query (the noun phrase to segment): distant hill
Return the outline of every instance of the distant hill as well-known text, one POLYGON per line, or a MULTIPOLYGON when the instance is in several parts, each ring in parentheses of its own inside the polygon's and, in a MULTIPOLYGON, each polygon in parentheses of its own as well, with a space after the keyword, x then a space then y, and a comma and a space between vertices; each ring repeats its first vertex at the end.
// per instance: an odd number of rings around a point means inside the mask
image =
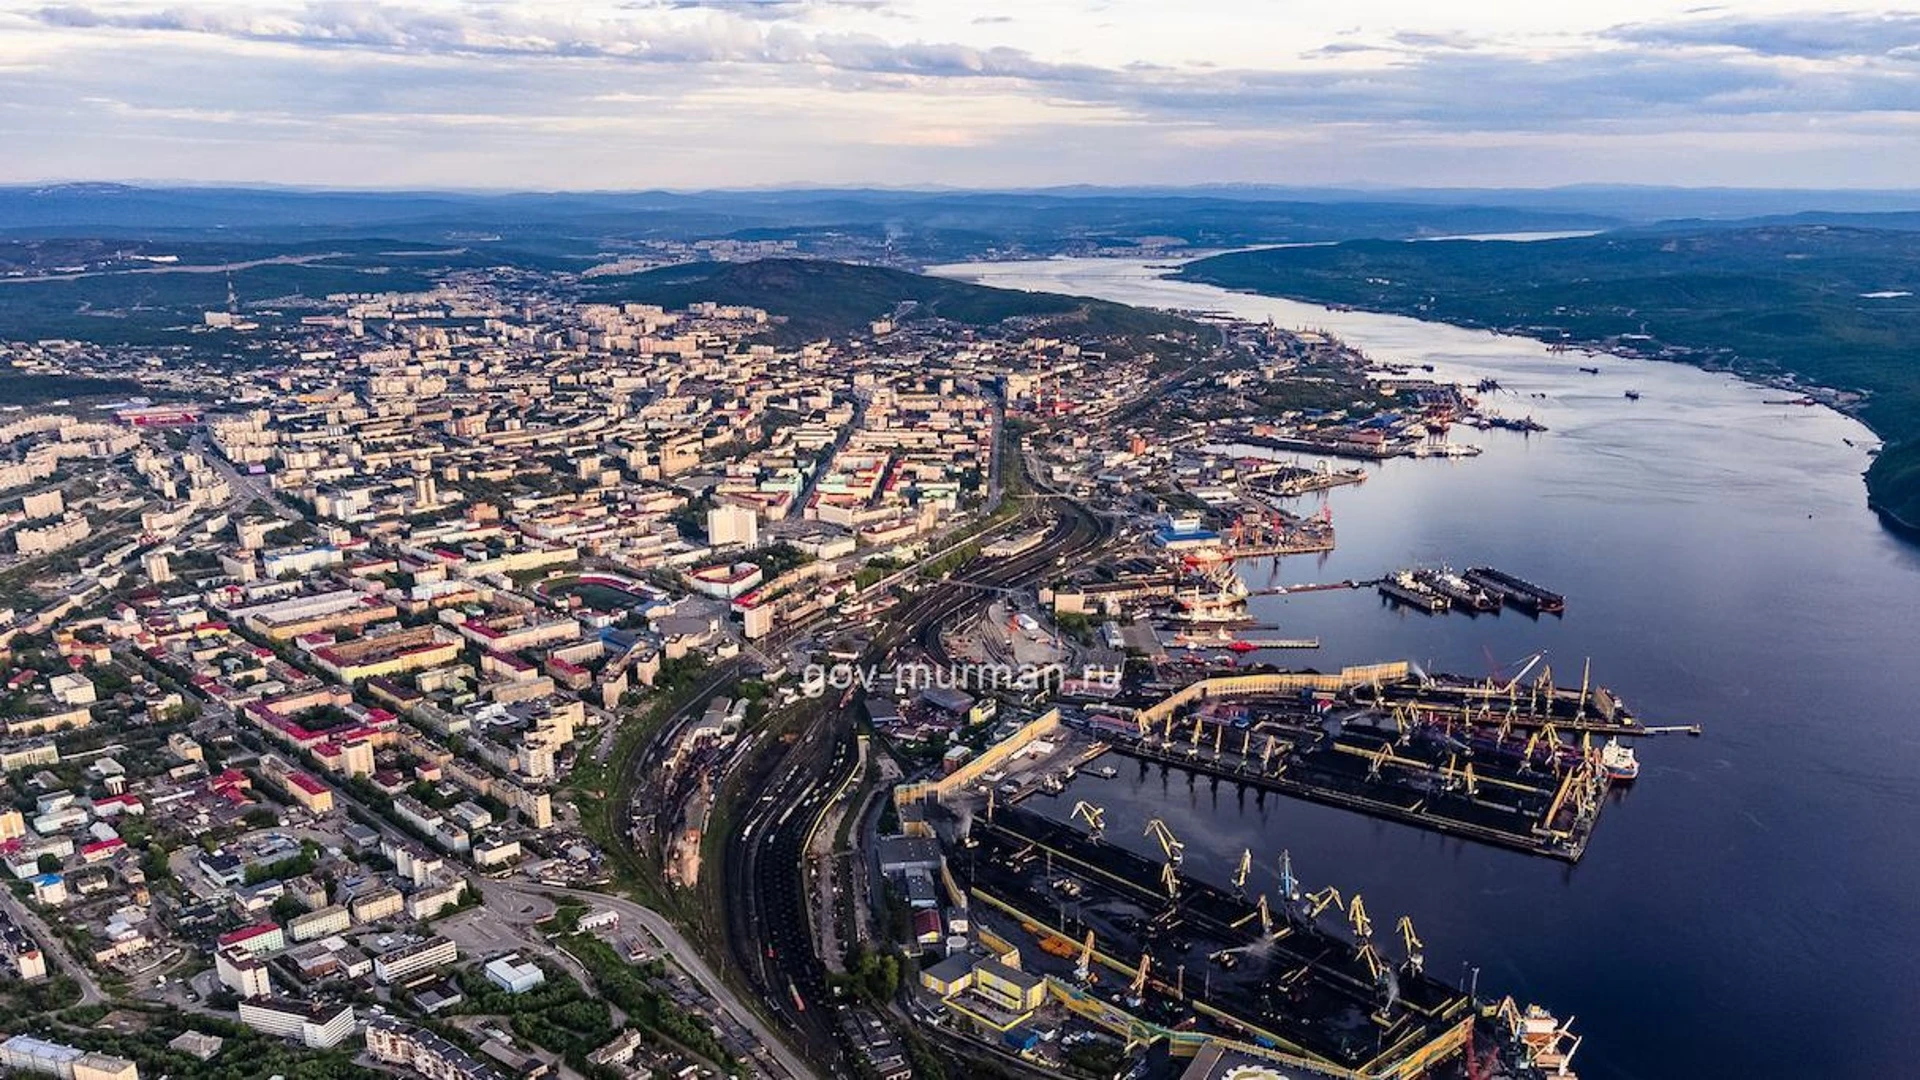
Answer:
POLYGON ((989 327, 1016 320, 1104 338, 1141 338, 1158 333, 1191 333, 1195 324, 1166 314, 1088 298, 994 288, 886 268, 808 259, 768 259, 741 263, 690 263, 626 276, 591 279, 586 299, 608 302, 644 302, 676 309, 701 300, 758 307, 785 320, 775 331, 779 341, 795 342, 866 333, 870 322, 892 315, 903 302, 913 305, 900 317, 906 321, 938 318, 973 327, 989 327))
POLYGON ((1329 246, 1237 252, 1187 264, 1181 276, 1222 286, 1580 343, 1614 345, 1626 334, 1635 351, 1774 379, 1789 374, 1811 383, 1868 394, 1857 411, 1889 444, 1868 475, 1869 498, 1890 520, 1920 529, 1920 328, 1920 232, 1793 223, 1762 226, 1700 228, 1690 232, 1635 232, 1526 243, 1358 241, 1329 246))
POLYGON ((1521 208, 1457 199, 1434 202, 1361 197, 1325 201, 1224 195, 1199 189, 1165 192, 1089 189, 1061 192, 818 189, 682 192, 392 192, 258 188, 58 184, 0 187, 0 234, 19 237, 218 238, 276 243, 371 236, 438 242, 481 233, 523 247, 567 239, 789 238, 808 241, 830 256, 850 245, 905 261, 954 261, 991 252, 1041 254, 1156 241, 1210 247, 1341 239, 1597 229, 1623 224, 1622 218, 1576 210, 1521 208))

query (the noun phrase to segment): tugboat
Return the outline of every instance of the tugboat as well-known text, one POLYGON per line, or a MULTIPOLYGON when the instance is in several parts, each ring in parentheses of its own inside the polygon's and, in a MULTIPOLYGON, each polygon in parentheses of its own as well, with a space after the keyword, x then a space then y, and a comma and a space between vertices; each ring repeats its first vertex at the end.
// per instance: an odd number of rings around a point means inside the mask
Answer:
POLYGON ((1628 390, 1624 392, 1625 399, 1638 401, 1642 395, 1636 390, 1628 390))
POLYGON ((1620 783, 1630 782, 1637 777, 1640 767, 1635 751, 1611 737, 1602 748, 1600 754, 1600 764, 1602 771, 1609 781, 1620 783))

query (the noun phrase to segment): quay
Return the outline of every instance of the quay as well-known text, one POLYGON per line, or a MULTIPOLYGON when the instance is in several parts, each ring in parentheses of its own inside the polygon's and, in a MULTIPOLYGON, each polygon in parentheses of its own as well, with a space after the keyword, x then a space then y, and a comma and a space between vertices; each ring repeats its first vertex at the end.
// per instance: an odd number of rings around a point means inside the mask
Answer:
POLYGON ((1021 809, 1007 808, 974 821, 948 865, 963 887, 981 940, 1045 982, 1049 998, 1118 1036, 1141 1043, 1164 1040, 1173 1057, 1190 1058, 1210 1046, 1225 1047, 1307 1078, 1412 1080, 1463 1054, 1473 1026, 1475 1004, 1468 995, 1423 971, 1423 946, 1408 919, 1376 929, 1361 897, 1343 898, 1335 888, 1306 894, 1289 877, 1272 896, 1250 885, 1244 868, 1232 890, 1197 879, 1179 868, 1179 841, 1157 821, 1147 826, 1168 857, 1160 863, 1076 827, 1021 809))
POLYGON ((1321 744, 1283 742, 1275 734, 1243 752, 1165 739, 1116 740, 1113 751, 1140 761, 1143 770, 1154 764, 1360 813, 1519 852, 1573 862, 1581 859, 1598 816, 1607 781, 1584 760, 1555 774, 1531 775, 1396 746, 1390 738, 1357 736, 1321 744))

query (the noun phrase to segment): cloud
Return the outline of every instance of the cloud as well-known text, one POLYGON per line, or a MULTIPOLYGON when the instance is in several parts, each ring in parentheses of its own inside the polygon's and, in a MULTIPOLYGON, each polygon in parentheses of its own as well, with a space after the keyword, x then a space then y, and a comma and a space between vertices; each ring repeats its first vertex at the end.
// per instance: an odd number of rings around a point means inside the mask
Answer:
POLYGON ((1920 15, 1756 18, 1713 9, 1683 18, 1546 33, 1419 26, 1331 28, 1289 36, 1284 50, 1208 49, 1203 38, 1155 33, 1166 25, 1115 7, 1118 38, 1026 0, 988 0, 960 13, 931 0, 647 0, 586 6, 492 0, 239 3, 92 0, 16 10, 0 39, 33 73, 0 67, 0 132, 16 149, 11 165, 72 160, 115 160, 112 148, 136 139, 141 154, 171 138, 277 141, 334 142, 345 160, 370 143, 399 154, 411 138, 423 161, 405 161, 406 177, 439 162, 535 140, 562 183, 569 153, 642 172, 663 162, 750 162, 764 180, 819 179, 818 169, 868 167, 870 179, 891 178, 896 164, 965 150, 970 171, 1010 168, 1009 183, 1041 171, 1014 151, 1042 154, 1049 177, 1122 177, 1108 166, 1064 157, 1072 146, 1207 176, 1214 158, 1256 159, 1301 146, 1356 161, 1367 148, 1532 144, 1772 126, 1783 145, 1814 146, 1810 129, 1853 118, 1882 129, 1920 109, 1920 15))
POLYGON ((1920 47, 1920 14, 1912 13, 1851 13, 1757 17, 1722 15, 1712 18, 1625 25, 1612 28, 1606 35, 1613 40, 1639 45, 1673 47, 1727 47, 1760 56, 1825 60, 1913 55, 1920 47))

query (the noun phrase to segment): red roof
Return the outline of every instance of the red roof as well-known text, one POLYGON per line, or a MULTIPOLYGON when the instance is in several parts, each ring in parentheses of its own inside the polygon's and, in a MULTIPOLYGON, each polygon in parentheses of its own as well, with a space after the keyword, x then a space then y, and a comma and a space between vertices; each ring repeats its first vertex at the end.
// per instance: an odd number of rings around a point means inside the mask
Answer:
POLYGON ((281 929, 277 924, 268 922, 240 929, 221 936, 216 940, 221 946, 242 943, 267 934, 277 932, 281 929))
POLYGON ((293 772, 287 778, 289 783, 310 795, 319 795, 329 790, 326 786, 304 772, 293 772))

